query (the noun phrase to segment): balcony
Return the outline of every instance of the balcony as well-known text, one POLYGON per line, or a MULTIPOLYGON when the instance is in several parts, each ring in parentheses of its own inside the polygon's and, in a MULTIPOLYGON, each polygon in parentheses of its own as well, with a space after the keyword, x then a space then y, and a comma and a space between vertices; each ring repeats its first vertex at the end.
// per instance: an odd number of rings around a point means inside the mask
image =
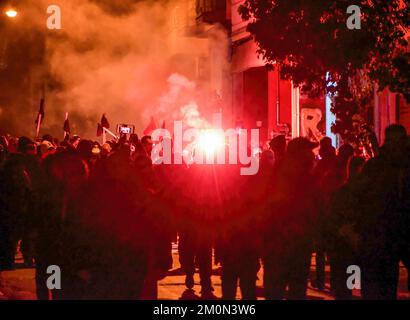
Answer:
POLYGON ((220 23, 226 27, 230 27, 230 18, 227 10, 230 10, 230 0, 196 0, 196 13, 197 15, 196 19, 198 23, 204 23, 213 24, 220 23), (229 2, 229 4, 226 3, 229 2))
POLYGON ((232 6, 231 10, 232 14, 232 38, 233 42, 241 41, 247 39, 250 35, 246 30, 248 23, 242 20, 242 18, 239 13, 239 8, 244 2, 244 0, 232 0, 232 6))

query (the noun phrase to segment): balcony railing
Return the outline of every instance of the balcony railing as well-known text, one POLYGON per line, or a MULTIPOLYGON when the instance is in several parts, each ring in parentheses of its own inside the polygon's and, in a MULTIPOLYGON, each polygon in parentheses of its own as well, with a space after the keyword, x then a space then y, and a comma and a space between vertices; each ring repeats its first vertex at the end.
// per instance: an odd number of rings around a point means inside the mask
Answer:
POLYGON ((227 0, 197 0, 196 3, 197 21, 200 22, 213 24, 216 23, 220 23, 226 26, 227 20, 227 0))

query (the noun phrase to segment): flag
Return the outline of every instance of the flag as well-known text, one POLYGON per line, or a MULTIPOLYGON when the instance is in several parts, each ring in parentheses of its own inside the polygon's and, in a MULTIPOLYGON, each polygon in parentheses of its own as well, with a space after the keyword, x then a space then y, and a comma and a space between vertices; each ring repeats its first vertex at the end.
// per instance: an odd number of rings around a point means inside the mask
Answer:
POLYGON ((71 133, 70 128, 69 120, 67 118, 64 122, 64 128, 63 126, 64 132, 69 133, 71 133))
POLYGON ((99 123, 98 122, 97 129, 97 137, 99 137, 103 135, 103 126, 99 123))
POLYGON ((45 116, 45 100, 43 97, 40 102, 40 106, 39 111, 35 122, 38 126, 40 120, 40 125, 43 121, 45 116))
POLYGON ((105 114, 103 114, 101 119, 101 123, 100 123, 103 128, 109 129, 110 127, 110 125, 107 118, 106 118, 105 114))
POLYGON ((155 121, 153 117, 151 117, 150 122, 149 124, 143 132, 143 134, 147 136, 147 135, 151 135, 151 134, 157 127, 155 121))
POLYGON ((64 120, 64 124, 63 128, 64 132, 69 134, 71 133, 69 121, 68 116, 67 114, 65 121, 64 120))
POLYGON ((63 127, 64 133, 64 141, 68 141, 70 136, 71 130, 70 131, 70 126, 68 117, 68 113, 66 113, 66 115, 63 127))

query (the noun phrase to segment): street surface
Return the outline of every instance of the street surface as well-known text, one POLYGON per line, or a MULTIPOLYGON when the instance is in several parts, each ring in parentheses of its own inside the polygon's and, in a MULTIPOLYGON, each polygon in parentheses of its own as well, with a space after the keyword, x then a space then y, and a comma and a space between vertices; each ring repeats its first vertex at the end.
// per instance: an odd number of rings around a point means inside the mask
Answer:
MULTIPOLYGON (((36 299, 35 290, 34 274, 34 269, 29 269, 19 268, 22 264, 21 256, 19 254, 16 259, 17 266, 16 270, 11 271, 7 271, 0 273, 0 300, 31 300, 36 299)), ((174 269, 170 270, 167 277, 158 283, 158 293, 159 299, 163 299, 178 300, 185 290, 184 277, 180 269, 178 258, 178 253, 175 247, 173 249, 174 269)), ((308 299, 313 300, 332 300, 333 298, 329 289, 329 268, 327 265, 326 270, 326 288, 323 292, 312 288, 309 283, 308 294, 308 299)), ((410 299, 410 295, 407 291, 407 271, 402 265, 400 271, 399 294, 399 299, 410 299)), ((216 296, 221 298, 221 281, 220 277, 221 271, 220 267, 214 265, 212 280, 216 296)), ((261 269, 258 274, 257 287, 258 299, 263 299, 263 289, 262 285, 263 273, 261 269)), ((194 289, 198 295, 200 291, 198 272, 195 275, 195 285, 194 289)), ((312 257, 312 263, 311 272, 315 271, 314 260, 312 257)), ((240 299, 240 291, 238 288, 237 298, 240 299)), ((359 294, 355 293, 356 297, 359 294)))

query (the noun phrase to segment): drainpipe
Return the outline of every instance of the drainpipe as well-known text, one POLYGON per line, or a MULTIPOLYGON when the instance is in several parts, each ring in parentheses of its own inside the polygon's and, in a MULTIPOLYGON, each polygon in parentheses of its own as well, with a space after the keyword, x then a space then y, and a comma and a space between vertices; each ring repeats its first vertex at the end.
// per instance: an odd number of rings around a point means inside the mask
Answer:
POLYGON ((286 128, 289 133, 289 129, 288 124, 279 122, 281 118, 280 113, 281 108, 280 97, 281 97, 280 90, 280 70, 278 65, 277 71, 278 77, 277 76, 278 81, 277 86, 277 96, 276 107, 277 105, 276 114, 276 124, 277 128, 281 129, 282 128, 286 128))
POLYGON ((374 84, 374 108, 373 112, 374 122, 374 130, 377 137, 378 141, 381 141, 380 121, 380 113, 379 98, 378 93, 377 84, 374 84))

